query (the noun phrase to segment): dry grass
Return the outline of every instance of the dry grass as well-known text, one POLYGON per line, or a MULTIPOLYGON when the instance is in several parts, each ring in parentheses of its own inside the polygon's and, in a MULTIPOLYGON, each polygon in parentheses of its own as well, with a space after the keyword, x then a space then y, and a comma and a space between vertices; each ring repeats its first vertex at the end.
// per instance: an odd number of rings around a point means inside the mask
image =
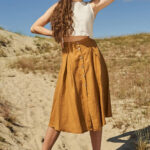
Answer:
POLYGON ((16 122, 16 118, 13 114, 12 111, 12 104, 11 106, 10 102, 6 101, 2 95, 0 95, 0 117, 2 117, 7 121, 11 123, 15 123, 16 122))
POLYGON ((122 121, 116 120, 114 125, 113 123, 113 128, 123 129, 122 128, 122 127, 124 124, 124 122, 122 121))
POLYGON ((149 146, 150 142, 150 127, 149 127, 147 128, 146 128, 142 130, 138 130, 135 132, 137 139, 136 144, 135 142, 136 146, 136 150, 149 150, 150 148, 149 146))
POLYGON ((36 39, 34 39, 34 44, 36 45, 38 54, 48 53, 46 52, 51 53, 53 52, 61 49, 60 45, 58 44, 53 40, 49 38, 40 37, 36 36, 36 39))
POLYGON ((5 47, 6 47, 6 46, 11 44, 11 41, 1 35, 0 36, 0 47, 3 47, 1 46, 5 47))
POLYGON ((47 73, 52 73, 55 79, 57 77, 57 73, 59 72, 61 60, 61 50, 60 45, 55 42, 51 39, 50 38, 36 37, 34 40, 34 44, 36 45, 37 49, 35 50, 33 50, 31 46, 27 46, 27 44, 24 49, 20 49, 23 53, 33 54, 29 56, 30 55, 19 56, 16 54, 18 56, 16 60, 8 66, 11 68, 15 68, 20 70, 24 72, 25 73, 33 72, 34 73, 38 72, 42 73, 49 72, 47 73), (35 54, 37 55, 32 55, 35 54))
POLYGON ((10 46, 11 42, 12 41, 6 38, 1 35, 0 36, 0 57, 7 57, 7 55, 4 50, 3 47, 5 47, 10 46))
MULTIPOLYGON (((17 117, 15 113, 14 115, 14 109, 15 111, 18 109, 13 106, 12 105, 9 101, 6 100, 2 94, 3 94, 2 90, 0 90, 0 124, 3 125, 10 131, 9 135, 11 133, 13 137, 14 137, 14 136, 16 133, 15 126, 20 126, 17 123, 17 117)), ((3 126, 2 127, 1 129, 0 127, 0 150, 4 150, 5 149, 8 147, 8 143, 10 146, 10 144, 7 138, 5 138, 7 137, 2 135, 6 132, 4 131, 3 130, 3 126)))
POLYGON ((105 57, 109 72, 110 78, 110 83, 111 91, 112 95, 119 99, 135 99, 136 105, 138 107, 147 105, 150 106, 150 80, 149 76, 150 72, 150 52, 149 54, 150 46, 150 34, 146 34, 142 33, 144 34, 137 34, 128 36, 116 37, 106 39, 102 39, 98 40, 97 38, 97 42, 101 51, 105 57))
POLYGON ((36 73, 38 72, 43 73, 47 72, 48 73, 53 73, 54 75, 53 75, 55 78, 55 74, 56 74, 57 74, 60 68, 61 61, 61 57, 55 57, 55 58, 54 60, 54 56, 50 55, 47 56, 45 55, 37 57, 31 56, 25 57, 27 56, 20 57, 13 63, 12 63, 8 66, 11 68, 15 68, 19 69, 25 73, 30 73, 28 72, 36 73))
POLYGON ((110 89, 111 95, 113 102, 113 112, 114 118, 110 121, 113 121, 113 128, 117 128, 125 132, 130 128, 135 128, 138 126, 142 126, 144 121, 148 123, 150 119, 150 77, 149 79, 150 71, 150 34, 141 33, 143 34, 128 35, 130 36, 115 37, 102 39, 95 39, 98 45, 100 50, 105 58, 108 69, 110 80, 110 89), (121 116, 122 117, 118 117, 118 115, 121 116))

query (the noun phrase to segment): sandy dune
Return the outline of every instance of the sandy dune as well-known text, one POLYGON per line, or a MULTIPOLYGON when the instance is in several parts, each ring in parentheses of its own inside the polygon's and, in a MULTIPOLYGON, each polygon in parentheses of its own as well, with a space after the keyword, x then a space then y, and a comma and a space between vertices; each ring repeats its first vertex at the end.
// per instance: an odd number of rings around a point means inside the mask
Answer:
MULTIPOLYGON (((4 30, 0 30, 0 36, 3 38, 0 38, 1 43, 7 41, 1 40, 6 38, 10 41, 10 45, 6 46, 1 44, 0 50, 5 50, 5 56, 2 55, 0 58, 0 150, 40 150, 42 145, 43 140, 48 125, 49 117, 51 109, 53 96, 57 78, 53 76, 53 74, 48 72, 42 73, 40 71, 35 74, 31 72, 25 73, 18 69, 9 67, 9 64, 13 64, 13 63, 19 56, 28 55, 35 55, 36 53, 32 52, 37 50, 37 48, 33 41, 34 41, 34 38, 24 36, 15 34, 4 30), (26 46, 31 47, 30 52, 26 49, 24 49, 26 46), (20 48, 25 50, 20 53, 20 48)), ((146 109, 148 114, 149 106, 143 106, 136 108, 135 105, 135 99, 130 98, 122 99, 118 99, 112 93, 113 117, 111 118, 107 118, 107 124, 103 128, 102 146, 102 150, 135 150, 135 131, 143 128, 148 129, 150 122, 149 115, 145 115, 142 111, 146 109)), ((92 150, 90 139, 89 132, 81 134, 76 134, 61 132, 53 148, 55 150, 92 150)), ((56 46, 52 42, 51 46, 56 46)))

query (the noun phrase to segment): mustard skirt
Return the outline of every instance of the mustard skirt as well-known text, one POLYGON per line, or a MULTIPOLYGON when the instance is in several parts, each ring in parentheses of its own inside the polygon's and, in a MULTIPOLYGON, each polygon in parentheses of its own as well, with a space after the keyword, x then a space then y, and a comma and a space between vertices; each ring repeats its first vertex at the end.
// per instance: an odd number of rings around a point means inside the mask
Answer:
POLYGON ((96 131, 100 130, 102 126, 106 124, 105 117, 112 117, 111 101, 110 97, 109 84, 109 79, 107 67, 103 56, 94 39, 87 37, 87 38, 72 42, 64 42, 64 48, 62 48, 62 62, 60 68, 53 98, 53 102, 50 114, 50 117, 48 126, 52 127, 56 130, 61 131, 73 133, 82 133, 88 131, 96 131))

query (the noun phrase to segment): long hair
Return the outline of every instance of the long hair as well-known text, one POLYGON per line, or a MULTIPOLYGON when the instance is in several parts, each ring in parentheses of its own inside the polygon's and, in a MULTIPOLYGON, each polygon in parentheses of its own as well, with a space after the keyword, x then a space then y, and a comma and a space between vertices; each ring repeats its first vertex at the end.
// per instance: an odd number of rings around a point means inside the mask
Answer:
POLYGON ((73 31, 74 30, 72 26, 73 21, 72 16, 73 16, 72 5, 72 0, 59 0, 59 1, 52 14, 51 17, 50 21, 53 33, 53 36, 56 42, 60 43, 61 42, 62 44, 63 40, 63 36, 69 36, 73 31))

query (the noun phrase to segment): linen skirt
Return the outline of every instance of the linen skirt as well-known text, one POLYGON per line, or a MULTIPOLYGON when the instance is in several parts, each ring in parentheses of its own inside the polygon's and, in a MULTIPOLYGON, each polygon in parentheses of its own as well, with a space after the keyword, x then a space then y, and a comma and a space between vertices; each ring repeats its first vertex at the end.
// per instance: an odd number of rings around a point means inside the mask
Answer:
POLYGON ((64 48, 62 48, 62 61, 59 72, 53 97, 53 102, 50 114, 49 122, 48 126, 52 127, 56 130, 61 131, 73 133, 82 133, 88 131, 96 131, 100 130, 102 126, 106 124, 105 117, 112 117, 111 100, 110 96, 109 83, 109 79, 107 67, 103 56, 94 39, 88 37, 77 41, 69 42, 64 42, 64 48))

